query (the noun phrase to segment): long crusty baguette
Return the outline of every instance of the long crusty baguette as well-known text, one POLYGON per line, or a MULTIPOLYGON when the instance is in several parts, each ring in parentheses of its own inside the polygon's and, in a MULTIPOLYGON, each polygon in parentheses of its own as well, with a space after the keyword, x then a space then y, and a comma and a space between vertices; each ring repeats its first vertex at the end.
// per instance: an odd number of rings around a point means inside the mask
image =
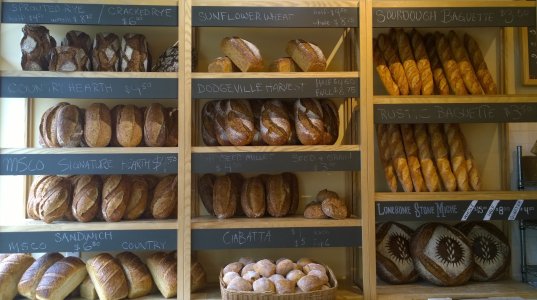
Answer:
POLYGON ((447 137, 447 141, 449 146, 450 160, 453 172, 457 181, 458 189, 462 191, 467 191, 471 190, 468 180, 468 175, 466 162, 464 153, 464 149, 461 137, 461 133, 458 124, 444 123, 444 131, 447 137))
POLYGON ((430 142, 429 137, 427 131, 427 126, 424 124, 414 124, 414 136, 416 143, 418 147, 418 156, 420 161, 421 167, 425 182, 430 193, 431 192, 437 192, 441 190, 440 180, 435 164, 433 160, 432 151, 430 146, 430 142))
POLYGON ((448 81, 439 58, 436 50, 435 39, 432 33, 427 33, 424 38, 425 40, 425 44, 430 63, 434 81, 435 87, 435 92, 440 95, 449 95, 450 91, 448 81))
POLYGON ((378 37, 378 47, 382 52, 393 78, 397 84, 399 91, 401 95, 409 95, 409 84, 405 74, 404 68, 391 42, 389 37, 384 34, 380 34, 378 37))
POLYGON ((389 145, 391 149, 392 163, 395 169, 398 178, 405 192, 413 192, 413 186, 409 168, 406 156, 404 151, 404 147, 401 135, 400 128, 399 124, 389 124, 388 127, 389 145))
POLYGON ((395 32, 396 43, 400 59, 403 65, 408 82, 409 82, 410 92, 413 95, 420 95, 421 93, 422 84, 419 71, 411 48, 409 39, 407 35, 403 29, 397 29, 395 32))
POLYGON ((32 264, 35 260, 33 257, 27 254, 23 254, 15 253, 17 254, 12 254, 5 258, 0 262, 0 299, 7 299, 12 300, 17 294, 17 286, 19 281, 23 274, 32 264))
POLYGON ((414 188, 416 192, 426 192, 427 188, 423 177, 418 156, 418 148, 416 142, 414 138, 413 129, 411 124, 400 124, 401 132, 405 151, 412 180, 414 188))
POLYGON ((448 42, 446 38, 442 33, 436 32, 435 35, 435 43, 438 55, 441 62, 450 86, 456 95, 467 95, 468 93, 461 75, 459 67, 455 59, 454 58, 448 42))
POLYGON ((470 150, 466 141, 465 135, 461 135, 461 137, 464 149, 466 162, 466 165, 469 177, 469 183, 473 190, 477 191, 481 190, 481 183, 480 176, 475 159, 470 150))
POLYGON ((410 35, 410 38, 414 55, 419 73, 421 81, 421 95, 432 95, 434 92, 434 84, 433 75, 429 59, 422 36, 417 30, 413 29, 410 35))
POLYGON ((377 124, 377 139, 380 157, 380 159, 383 165, 386 180, 389 187, 392 192, 397 192, 397 181, 393 165, 391 159, 391 152, 388 137, 388 129, 386 124, 377 124))
POLYGON ((431 146, 433 154, 435 158, 437 167, 441 178, 444 185, 445 190, 451 192, 457 190, 457 184, 456 179, 451 169, 448 150, 446 145, 445 138, 443 131, 440 124, 427 124, 428 132, 430 136, 431 140, 431 146))
POLYGON ((378 74, 387 92, 392 96, 396 96, 400 94, 399 89, 397 85, 393 79, 389 69, 386 64, 386 62, 377 44, 377 40, 373 38, 373 50, 375 67, 378 74))
POLYGON ((483 94, 483 92, 480 85, 467 53, 461 41, 455 32, 451 30, 448 35, 448 38, 451 49, 452 52, 461 72, 461 75, 467 89, 472 95, 478 95, 483 94))
POLYGON ((497 88, 495 83, 484 59, 481 51, 476 41, 469 35, 465 33, 464 36, 464 43, 475 71, 478 79, 485 94, 497 94, 497 88))

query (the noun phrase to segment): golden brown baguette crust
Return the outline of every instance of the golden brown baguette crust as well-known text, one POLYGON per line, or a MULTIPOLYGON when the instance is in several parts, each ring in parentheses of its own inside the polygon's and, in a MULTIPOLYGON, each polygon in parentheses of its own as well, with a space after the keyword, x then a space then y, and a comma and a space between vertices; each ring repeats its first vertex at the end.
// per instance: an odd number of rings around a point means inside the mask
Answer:
POLYGON ((446 135, 449 148, 451 166, 457 181, 457 185, 459 190, 464 191, 470 191, 471 189, 468 176, 467 167, 464 151, 464 146, 462 140, 462 134, 460 128, 458 124, 454 124, 444 123, 444 131, 446 135))
POLYGON ((464 135, 461 135, 463 145, 465 153, 466 164, 468 172, 470 185, 474 191, 480 191, 481 189, 481 181, 479 171, 477 167, 477 164, 469 148, 464 135))
POLYGON ((375 67, 378 74, 388 94, 392 96, 396 96, 400 94, 399 89, 392 76, 384 58, 378 46, 378 42, 375 38, 373 41, 373 50, 375 67))
POLYGON ((18 284, 25 271, 32 265, 35 260, 33 257, 27 254, 23 254, 15 253, 17 254, 12 254, 5 258, 0 262, 0 299, 14 299, 17 294, 18 288, 18 284))
POLYGON ((397 29, 395 32, 395 38, 398 51, 400 59, 403 65, 408 82, 409 82, 410 92, 413 95, 420 95, 422 86, 420 75, 412 50, 409 39, 406 33, 401 29, 397 29))
POLYGON ((430 144, 430 139, 427 133, 427 126, 424 124, 414 124, 414 136, 416 143, 418 147, 418 154, 422 171, 423 176, 429 192, 437 192, 441 190, 441 186, 440 181, 434 161, 430 144))
POLYGON ((382 52, 393 78, 397 84, 399 91, 401 95, 408 95, 410 91, 409 90, 409 83, 407 78, 405 72, 404 68, 389 37, 384 34, 380 34, 378 37, 378 47, 382 52))
POLYGON ((438 55, 441 62, 450 86, 456 95, 466 95, 468 94, 462 77, 460 71, 458 64, 453 56, 453 54, 446 38, 442 33, 436 32, 435 35, 435 43, 438 55))
POLYGON ((435 42, 435 37, 430 33, 425 34, 425 44, 430 63, 434 81, 435 87, 435 93, 442 95, 449 95, 450 90, 447 78, 437 53, 435 42))
POLYGON ((388 137, 389 145, 391 149, 391 153, 392 163, 396 172, 398 178, 405 192, 413 192, 413 186, 411 178, 407 159, 404 151, 404 147, 402 139, 400 130, 400 126, 396 124, 388 124, 388 137))
POLYGON ((414 138, 413 128, 411 124, 400 124, 401 132, 405 151, 414 188, 415 192, 426 192, 427 188, 422 174, 421 167, 418 157, 418 148, 416 142, 414 138))
POLYGON ((449 159, 449 154, 447 146, 445 140, 446 138, 444 134, 440 124, 427 124, 428 132, 430 136, 431 140, 431 146, 432 150, 440 176, 442 180, 445 190, 449 192, 455 191, 457 188, 457 182, 455 177, 452 171, 449 159))
POLYGON ((433 75, 430 62, 427 53, 423 39, 421 35, 417 30, 413 29, 410 36, 413 52, 419 72, 421 80, 421 95, 432 95, 434 92, 434 84, 433 75))
POLYGON ((379 156, 381 161, 383 165, 385 177, 387 182, 388 186, 392 192, 397 192, 397 179, 395 173, 394 166, 391 161, 391 151, 389 143, 388 128, 387 124, 377 124, 377 140, 379 151, 379 156))
POLYGON ((467 89, 472 95, 478 95, 483 94, 482 90, 465 48, 464 47, 461 41, 455 32, 451 30, 448 35, 449 43, 453 54, 461 72, 462 78, 467 89))
POLYGON ((464 43, 475 71, 478 79, 485 94, 496 94, 498 93, 496 85, 490 72, 484 59, 480 48, 476 41, 468 34, 464 34, 464 43))

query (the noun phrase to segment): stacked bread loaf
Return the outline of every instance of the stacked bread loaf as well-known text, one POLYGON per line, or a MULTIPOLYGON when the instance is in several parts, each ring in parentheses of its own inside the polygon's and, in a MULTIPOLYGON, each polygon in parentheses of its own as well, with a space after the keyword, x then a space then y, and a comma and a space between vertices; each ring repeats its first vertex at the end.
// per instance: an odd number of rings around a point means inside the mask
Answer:
POLYGON ((266 259, 262 259, 257 261, 248 257, 242 257, 239 261, 230 263, 223 268, 220 274, 220 284, 223 292, 248 292, 268 294, 285 294, 304 293, 334 289, 337 287, 337 282, 328 267, 309 258, 301 258, 296 261, 286 258, 281 258, 276 261, 266 259))
POLYGON ((233 145, 237 146, 250 145, 292 145, 300 143, 306 145, 326 145, 333 144, 337 141, 339 133, 339 117, 337 108, 330 100, 304 99, 297 99, 292 104, 278 100, 219 100, 208 102, 204 105, 201 113, 202 129, 202 138, 206 146, 226 146, 233 145))
POLYGON ((347 218, 348 214, 348 210, 345 201, 339 197, 339 196, 336 192, 325 189, 317 193, 316 199, 307 204, 304 211, 304 218, 317 219, 331 218, 334 219, 343 219, 347 218))
POLYGON ((500 230, 491 223, 482 221, 480 222, 462 222, 454 226, 438 223, 428 223, 424 224, 414 231, 405 225, 392 222, 377 224, 376 231, 377 273, 380 278, 387 282, 394 284, 408 283, 415 281, 420 277, 437 285, 446 286, 462 285, 469 280, 482 281, 493 281, 502 278, 508 269, 510 261, 510 251, 508 239, 500 230))
POLYGON ((39 143, 44 147, 77 147, 81 146, 94 147, 105 147, 109 145, 127 147, 145 146, 154 147, 160 147, 164 146, 173 147, 178 146, 178 111, 174 108, 167 108, 158 103, 153 103, 149 106, 140 108, 134 105, 117 105, 111 111, 104 103, 94 103, 85 109, 65 102, 61 102, 45 111, 41 118, 39 129, 39 143))
POLYGON ((465 33, 462 39, 452 30, 447 36, 439 32, 427 33, 424 37, 415 29, 408 33, 401 29, 391 29, 388 34, 381 34, 373 41, 374 59, 377 72, 388 94, 393 95, 431 95, 435 94, 444 95, 450 94, 463 95, 497 94, 496 85, 484 59, 481 51, 477 43, 471 36, 465 33))
POLYGON ((30 189, 27 205, 27 212, 29 219, 42 220, 48 223, 60 220, 87 222, 95 220, 103 220, 109 222, 116 222, 122 220, 134 220, 143 217, 159 219, 176 218, 177 212, 177 175, 170 175, 160 178, 150 175, 142 176, 112 175, 108 176, 84 175, 65 177, 48 175, 35 178, 30 189))
MULTIPOLYGON (((252 43, 244 39, 237 37, 225 37, 220 44, 221 49, 225 56, 215 58, 208 66, 208 72, 235 72, 239 71, 246 72, 259 72, 265 69, 264 61, 258 48, 252 43)), ((313 72, 325 71, 326 67, 326 59, 321 49, 313 43, 305 41, 301 39, 292 40, 287 43, 286 52, 288 57, 279 58, 270 64, 269 70, 273 72, 294 72, 298 71, 313 72)))
POLYGON ((478 191, 481 187, 480 177, 475 160, 467 144, 464 136, 458 124, 378 124, 377 129, 377 138, 380 158, 384 168, 386 180, 391 191, 397 192, 397 178, 405 192, 437 192, 442 190, 449 191, 478 191))

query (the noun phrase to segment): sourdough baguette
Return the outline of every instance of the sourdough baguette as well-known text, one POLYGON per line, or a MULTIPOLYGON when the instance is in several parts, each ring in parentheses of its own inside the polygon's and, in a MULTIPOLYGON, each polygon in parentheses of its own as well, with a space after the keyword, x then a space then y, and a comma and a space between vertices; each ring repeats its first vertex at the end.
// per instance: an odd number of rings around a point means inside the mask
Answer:
POLYGON ((407 35, 403 29, 397 29, 395 32, 396 43, 400 59, 402 62, 408 82, 409 82, 410 92, 413 95, 420 95, 422 86, 420 75, 412 50, 409 39, 407 35))
POLYGON ((446 38, 442 33, 436 32, 435 35, 435 44, 439 58, 442 64, 448 80, 450 86, 456 95, 467 95, 468 93, 465 86, 463 78, 462 78, 458 64, 454 58, 448 42, 446 38))
POLYGON ((383 56, 379 48, 378 47, 378 43, 376 39, 373 39, 373 51, 374 57, 373 57, 376 70, 388 94, 392 96, 396 96, 400 94, 398 86, 395 82, 391 75, 390 70, 386 64, 386 61, 383 56))
POLYGON ((451 192, 455 191, 457 188, 457 182, 455 177, 452 171, 449 160, 449 155, 445 140, 445 136, 442 129, 440 124, 427 124, 428 133, 429 133, 431 141, 431 146, 433 154, 435 158, 436 164, 445 189, 446 191, 451 192))
POLYGON ((413 192, 413 185, 411 177, 407 159, 404 151, 404 147, 402 139, 400 130, 400 126, 396 124, 388 124, 388 136, 389 146, 391 149, 391 159, 399 181, 401 184, 405 192, 413 192))
POLYGON ((495 83, 484 59, 481 51, 476 41, 468 34, 464 34, 464 43, 475 71, 478 79, 485 94, 497 94, 497 88, 495 83))
POLYGON ((434 92, 434 84, 433 75, 430 62, 427 53, 423 39, 421 35, 417 30, 413 29, 411 32, 410 36, 413 52, 419 72, 421 80, 421 95, 432 95, 434 92))
POLYGON ((120 264, 125 274, 127 280, 128 286, 128 298, 131 299, 142 297, 151 293, 153 285, 152 277, 146 265, 141 261, 139 257, 134 254, 130 252, 121 252, 116 257, 120 264))
POLYGON ((233 63, 243 72, 255 72, 262 71, 264 67, 263 59, 259 50, 255 45, 248 41, 237 37, 225 37, 221 42, 220 47, 222 51, 226 56, 230 58, 233 63))
POLYGON ((100 300, 119 300, 127 297, 129 290, 126 276, 118 260, 113 258, 109 253, 102 253, 90 259, 86 262, 87 271, 94 285, 100 300))
POLYGON ((415 192, 426 192, 427 188, 422 174, 421 167, 418 157, 418 147, 414 138, 413 126, 410 124, 400 124, 401 132, 405 151, 413 184, 415 192))
POLYGON ((434 161, 430 144, 430 140, 427 132, 427 128, 425 124, 414 124, 414 136, 418 149, 418 155, 420 162, 422 173, 429 192, 437 192, 441 190, 441 186, 440 181, 434 161))
POLYGON ((478 95, 483 94, 481 87, 478 80, 467 53, 461 41, 455 32, 451 30, 448 35, 449 44, 452 52, 461 72, 462 78, 467 89, 472 95, 478 95))
POLYGON ((448 95, 450 92, 448 81, 439 58, 437 52, 435 41, 435 37, 430 33, 425 34, 425 45, 430 62, 435 88, 436 93, 442 95, 448 95))
POLYGON ((80 285, 87 275, 86 266, 83 261, 76 257, 70 256, 61 259, 54 263, 51 267, 46 270, 36 289, 36 295, 38 300, 49 300, 64 299, 80 285))
POLYGON ((379 151, 379 156, 384 168, 385 179, 386 179, 388 186, 392 192, 397 192, 397 179, 395 174, 394 165, 392 164, 391 153, 391 149, 389 143, 388 126, 385 124, 377 124, 377 140, 379 151))
POLYGON ((405 72, 404 68, 393 46, 389 37, 384 34, 380 34, 378 37, 378 47, 382 52, 391 73, 392 77, 395 81, 399 89, 399 93, 402 95, 409 95, 409 83, 407 78, 405 72))
POLYGON ((325 71, 326 67, 326 59, 321 49, 316 45, 312 43, 305 41, 301 39, 294 39, 296 40, 291 40, 287 43, 286 52, 300 68, 303 72, 314 72, 325 71))
POLYGON ((167 254, 163 252, 156 252, 148 257, 146 262, 149 270, 158 289, 165 298, 169 298, 177 296, 177 260, 172 253, 167 254))
POLYGON ((21 278, 27 269, 32 265, 35 260, 33 257, 27 254, 23 254, 15 253, 17 254, 12 254, 0 261, 0 299, 14 299, 17 294, 18 284, 21 278))
POLYGON ((470 191, 471 189, 468 176, 467 167, 464 150, 464 146, 461 138, 462 134, 458 125, 459 124, 454 124, 444 123, 444 131, 447 137, 448 147, 449 145, 450 160, 453 172, 457 181, 457 186, 460 191, 470 191))

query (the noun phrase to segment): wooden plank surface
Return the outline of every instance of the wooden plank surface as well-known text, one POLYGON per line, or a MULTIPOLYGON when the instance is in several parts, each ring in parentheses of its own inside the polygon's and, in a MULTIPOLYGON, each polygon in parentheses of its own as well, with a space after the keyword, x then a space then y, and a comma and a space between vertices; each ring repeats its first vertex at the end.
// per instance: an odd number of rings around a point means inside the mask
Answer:
POLYGON ((193 6, 255 6, 276 7, 274 6, 283 7, 357 7, 359 2, 360 1, 348 0, 337 0, 333 1, 321 0, 287 0, 279 1, 276 3, 272 1, 252 0, 252 1, 245 0, 237 1, 215 0, 193 0, 192 3, 193 6))
POLYGON ((533 103, 537 102, 537 95, 527 94, 525 95, 498 95, 476 96, 374 96, 373 98, 374 104, 439 104, 462 103, 533 103))
POLYGON ((342 220, 328 219, 307 219, 302 216, 296 215, 295 216, 276 218, 271 217, 255 218, 241 218, 219 219, 212 216, 205 216, 197 217, 192 219, 192 229, 206 229, 229 228, 264 228, 303 227, 358 227, 362 225, 362 221, 355 216, 342 220))
POLYGON ((394 193, 390 192, 381 192, 375 193, 375 201, 396 201, 400 200, 411 201, 424 201, 447 200, 451 200, 456 201, 461 200, 517 200, 521 199, 526 200, 532 200, 537 199, 537 191, 474 191, 470 192, 438 192, 434 193, 422 192, 412 192, 408 193, 402 192, 398 192, 394 193))
POLYGON ((239 78, 359 78, 361 74, 357 71, 355 72, 244 72, 222 73, 216 73, 200 72, 192 73, 192 79, 216 79, 239 78))
POLYGON ((178 147, 99 147, 95 148, 81 147, 77 148, 0 148, 0 154, 13 154, 28 155, 51 154, 65 155, 66 154, 147 154, 154 153, 165 154, 178 153, 178 147))
POLYGON ((535 7, 535 3, 532 1, 417 1, 374 1, 373 7, 377 8, 404 7, 535 7))
POLYGON ((131 221, 109 222, 92 222, 88 223, 76 222, 61 221, 50 224, 40 221, 27 219, 15 224, 2 224, 0 228, 0 232, 27 232, 32 231, 36 232, 47 231, 69 231, 102 230, 147 230, 170 229, 177 229, 177 220, 141 220, 131 221))
MULTIPOLYGON (((126 5, 127 3, 123 0, 85 0, 83 4, 101 4, 126 5)), ((138 2, 142 5, 177 5, 178 1, 176 0, 146 0, 142 2, 144 3, 138 2)), ((82 2, 79 0, 24 0, 24 2, 35 3, 68 3, 79 4, 82 2)), ((2 0, 2 2, 22 2, 19 0, 2 0)), ((128 5, 136 5, 134 1, 133 3, 128 3, 128 5)))
POLYGON ((8 71, 0 71, 0 77, 43 77, 66 78, 72 78, 76 77, 87 78, 178 78, 178 73, 174 72, 108 72, 86 71, 67 72, 45 71, 17 71, 12 70, 8 71))
POLYGON ((209 147, 205 146, 197 147, 192 147, 192 153, 222 153, 245 152, 301 152, 305 151, 312 152, 325 152, 352 151, 360 151, 360 145, 300 145, 298 146, 219 146, 209 147))

